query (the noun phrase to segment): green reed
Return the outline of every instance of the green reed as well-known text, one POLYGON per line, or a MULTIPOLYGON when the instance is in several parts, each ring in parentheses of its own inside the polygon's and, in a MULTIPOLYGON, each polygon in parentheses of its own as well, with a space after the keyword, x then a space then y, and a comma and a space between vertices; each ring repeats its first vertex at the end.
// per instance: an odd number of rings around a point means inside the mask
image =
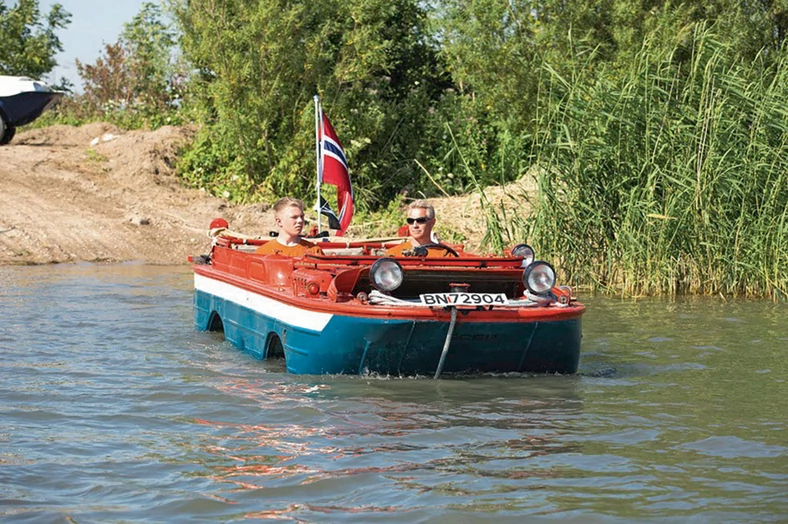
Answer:
POLYGON ((655 39, 646 42, 631 64, 562 76, 545 65, 536 126, 538 130, 531 154, 538 178, 538 196, 520 195, 515 197, 533 200, 534 212, 526 219, 504 221, 496 227, 497 235, 505 228, 507 237, 528 239, 542 258, 555 261, 570 282, 629 295, 695 293, 785 297, 788 289, 788 52, 756 63, 742 63, 708 28, 700 27, 678 35, 671 47, 655 39))

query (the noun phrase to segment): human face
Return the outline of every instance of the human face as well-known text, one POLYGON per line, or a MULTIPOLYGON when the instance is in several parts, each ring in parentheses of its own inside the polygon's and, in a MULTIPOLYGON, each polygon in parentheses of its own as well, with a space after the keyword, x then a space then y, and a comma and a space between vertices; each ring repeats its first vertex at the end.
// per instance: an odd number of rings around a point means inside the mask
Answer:
POLYGON ((304 224, 304 212, 297 206, 288 206, 280 211, 276 217, 277 225, 281 228, 281 232, 291 240, 299 236, 303 230, 304 224))
POLYGON ((417 241, 419 245, 423 245, 431 243, 431 233, 435 220, 434 218, 428 218, 428 209, 417 208, 409 209, 408 216, 408 224, 410 236, 417 241))

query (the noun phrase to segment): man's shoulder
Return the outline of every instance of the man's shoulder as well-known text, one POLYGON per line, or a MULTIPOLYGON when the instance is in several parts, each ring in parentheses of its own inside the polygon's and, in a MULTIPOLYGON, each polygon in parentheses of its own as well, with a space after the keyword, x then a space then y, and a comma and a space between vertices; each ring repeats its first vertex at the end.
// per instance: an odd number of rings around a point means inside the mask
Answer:
POLYGON ((271 239, 266 243, 255 250, 255 254, 273 254, 289 256, 297 256, 306 253, 322 254, 321 248, 317 245, 302 238, 299 238, 298 243, 293 245, 287 246, 283 245, 275 239, 271 239))
POLYGON ((307 252, 311 253, 322 254, 322 249, 315 243, 309 241, 303 238, 299 238, 299 246, 305 248, 307 252))
POLYGON ((275 239, 271 239, 264 244, 259 247, 255 250, 255 254, 271 254, 276 246, 275 239))
POLYGON ((386 255, 394 255, 392 256, 402 255, 403 251, 412 247, 409 237, 400 243, 394 246, 387 249, 386 251, 386 255))

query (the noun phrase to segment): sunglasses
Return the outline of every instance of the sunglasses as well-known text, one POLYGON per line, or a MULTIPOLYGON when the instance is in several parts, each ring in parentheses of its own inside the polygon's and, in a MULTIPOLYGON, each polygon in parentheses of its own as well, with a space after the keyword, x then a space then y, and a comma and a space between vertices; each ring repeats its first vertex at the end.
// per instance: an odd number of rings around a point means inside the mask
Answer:
POLYGON ((407 224, 411 225, 415 223, 421 224, 425 224, 426 222, 430 220, 430 218, 426 217, 410 218, 410 217, 406 219, 407 224))

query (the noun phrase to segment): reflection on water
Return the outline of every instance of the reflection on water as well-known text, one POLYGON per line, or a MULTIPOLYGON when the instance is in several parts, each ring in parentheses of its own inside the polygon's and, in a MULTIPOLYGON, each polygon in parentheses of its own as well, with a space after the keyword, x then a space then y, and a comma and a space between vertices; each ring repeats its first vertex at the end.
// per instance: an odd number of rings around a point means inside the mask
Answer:
MULTIPOLYGON (((500 468, 501 464, 553 453, 580 452, 579 444, 562 442, 567 416, 578 413, 581 407, 572 386, 573 380, 546 378, 541 380, 554 382, 553 387, 538 384, 529 399, 506 396, 506 388, 521 395, 520 387, 497 388, 494 380, 484 380, 473 383, 449 381, 429 384, 436 397, 425 403, 424 391, 404 390, 402 380, 344 380, 337 378, 332 385, 293 381, 287 384, 244 383, 240 390, 236 383, 219 386, 248 398, 258 398, 264 422, 252 424, 200 419, 199 423, 210 427, 215 439, 204 443, 204 459, 215 465, 207 470, 211 479, 232 482, 240 489, 269 489, 273 486, 287 486, 290 497, 313 484, 342 480, 342 485, 352 478, 375 479, 376 489, 386 493, 392 490, 415 490, 423 495, 434 490, 448 489, 455 494, 465 490, 420 481, 423 476, 454 477, 447 482, 454 485, 458 477, 472 474, 484 478, 518 479, 532 476, 533 472, 517 467, 500 468), (279 406, 280 414, 274 423, 267 421, 272 404, 279 406)), ((391 505, 385 510, 400 511, 401 506, 391 505)))
POLYGON ((637 520, 763 522, 788 520, 788 462, 785 305, 754 301, 689 300, 624 302, 610 299, 591 299, 584 322, 583 357, 579 376, 490 376, 444 380, 287 375, 281 361, 259 362, 212 335, 192 329, 191 284, 189 268, 79 265, 0 269, 0 371, 0 517, 37 522, 86 522, 275 519, 289 521, 522 521, 524 517, 632 522, 637 520))

